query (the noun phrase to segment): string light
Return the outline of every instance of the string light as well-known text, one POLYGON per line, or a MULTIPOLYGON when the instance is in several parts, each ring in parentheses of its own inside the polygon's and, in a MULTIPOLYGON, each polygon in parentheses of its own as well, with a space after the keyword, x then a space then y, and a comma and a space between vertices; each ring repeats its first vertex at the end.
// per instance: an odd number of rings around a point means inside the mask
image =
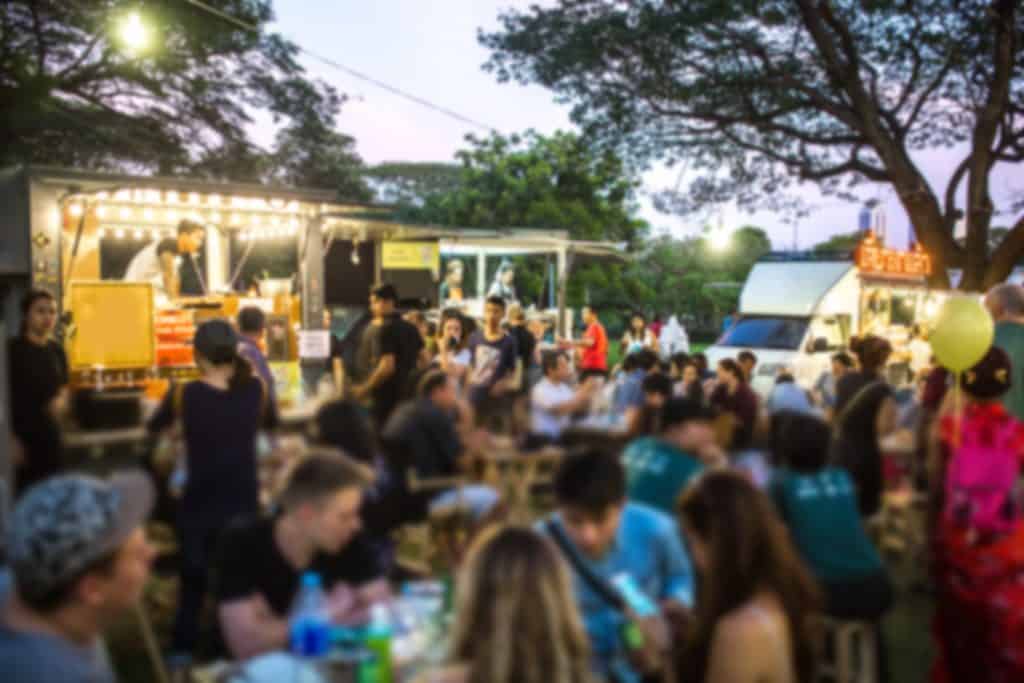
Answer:
POLYGON ((174 223, 178 221, 178 215, 177 211, 173 210, 167 210, 166 217, 168 221, 174 223))
POLYGON ((136 240, 140 240, 143 238, 143 234, 142 230, 138 229, 137 228, 134 232, 134 237, 136 240))
POLYGON ((116 229, 114 234, 117 239, 123 239, 125 235, 125 233, 124 229, 116 229))
POLYGON ((179 192, 171 190, 166 193, 166 201, 169 203, 178 203, 180 198, 179 197, 179 192))
POLYGON ((145 208, 143 211, 143 216, 144 220, 150 221, 154 220, 155 216, 155 212, 150 208, 145 208))
POLYGON ((130 201, 131 195, 131 191, 127 189, 123 189, 118 191, 114 194, 114 200, 123 202, 130 201))
POLYGON ((119 212, 120 219, 125 220, 129 220, 132 216, 132 210, 127 207, 122 207, 119 212))
POLYGON ((299 211, 299 204, 296 200, 291 200, 287 205, 287 209, 289 212, 296 213, 299 211))
POLYGON ((188 199, 189 204, 196 205, 200 203, 200 196, 194 192, 189 194, 188 199))
POLYGON ((74 203, 69 206, 69 214, 73 217, 80 217, 83 212, 82 204, 74 203))
POLYGON ((106 217, 107 213, 107 209, 102 206, 96 208, 96 212, 97 218, 101 219, 106 217))
POLYGON ((105 191, 101 191, 97 193, 96 198, 99 200, 104 201, 108 199, 109 197, 109 192, 105 191))
POLYGON ((208 196, 207 201, 210 206, 220 206, 222 201, 221 195, 216 194, 212 194, 208 196))

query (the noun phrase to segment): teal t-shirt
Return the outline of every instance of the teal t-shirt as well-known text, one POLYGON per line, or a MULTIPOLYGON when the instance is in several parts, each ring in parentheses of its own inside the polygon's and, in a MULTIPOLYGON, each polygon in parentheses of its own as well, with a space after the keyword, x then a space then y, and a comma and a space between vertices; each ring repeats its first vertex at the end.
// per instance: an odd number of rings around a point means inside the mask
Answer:
POLYGON ((634 441, 628 445, 623 454, 624 463, 627 471, 627 493, 629 500, 641 503, 673 515, 676 501, 686 484, 703 469, 703 464, 696 458, 659 439, 652 437, 644 437, 634 441))
POLYGON ((1012 386, 1003 398, 1003 404, 1009 413, 1018 419, 1024 421, 1024 372, 1017 369, 1024 366, 1024 325, 1012 322, 999 322, 995 328, 994 345, 1006 352, 1011 361, 1014 375, 1012 379, 1012 386))
POLYGON ((826 467, 817 473, 806 475, 782 469, 776 471, 771 487, 772 496, 791 533, 795 545, 817 578, 826 582, 862 579, 881 571, 883 567, 880 556, 865 532, 860 516, 853 482, 845 469, 826 467))

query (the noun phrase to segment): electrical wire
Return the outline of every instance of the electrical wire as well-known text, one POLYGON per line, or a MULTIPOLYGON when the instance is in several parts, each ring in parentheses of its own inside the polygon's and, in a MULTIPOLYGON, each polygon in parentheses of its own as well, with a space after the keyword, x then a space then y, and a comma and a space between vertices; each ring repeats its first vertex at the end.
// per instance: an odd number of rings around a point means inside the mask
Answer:
MULTIPOLYGON (((315 52, 305 47, 293 40, 299 51, 320 62, 404 99, 466 124, 491 132, 498 132, 497 128, 481 122, 391 85, 315 52)), ((214 15, 244 30, 259 33, 261 27, 247 22, 211 6, 200 0, 183 0, 188 4, 214 15)))

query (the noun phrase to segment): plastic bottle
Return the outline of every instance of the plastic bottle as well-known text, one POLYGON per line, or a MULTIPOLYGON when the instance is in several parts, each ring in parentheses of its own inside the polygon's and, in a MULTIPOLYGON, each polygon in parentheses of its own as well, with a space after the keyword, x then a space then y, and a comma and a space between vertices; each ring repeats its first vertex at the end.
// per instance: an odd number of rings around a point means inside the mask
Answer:
POLYGON ((366 646, 375 655, 375 665, 371 683, 392 683, 392 657, 391 649, 393 632, 389 606, 384 603, 377 603, 371 607, 369 624, 366 633, 366 646))
POLYGON ((326 610, 326 600, 322 587, 321 577, 315 572, 307 572, 302 575, 300 590, 293 606, 290 622, 291 653, 300 657, 319 658, 328 654, 330 639, 330 624, 326 610))

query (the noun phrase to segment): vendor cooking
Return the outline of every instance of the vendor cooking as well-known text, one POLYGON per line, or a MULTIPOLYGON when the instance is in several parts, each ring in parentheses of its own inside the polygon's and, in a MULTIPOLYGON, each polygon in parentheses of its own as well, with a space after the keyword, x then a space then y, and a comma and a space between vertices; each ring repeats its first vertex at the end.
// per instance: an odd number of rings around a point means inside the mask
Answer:
POLYGON ((130 262, 123 280, 129 282, 152 282, 156 295, 174 299, 180 295, 181 284, 179 272, 180 261, 179 256, 184 254, 190 258, 202 247, 205 235, 205 230, 202 224, 186 219, 178 223, 177 238, 166 238, 155 240, 137 253, 130 262))

